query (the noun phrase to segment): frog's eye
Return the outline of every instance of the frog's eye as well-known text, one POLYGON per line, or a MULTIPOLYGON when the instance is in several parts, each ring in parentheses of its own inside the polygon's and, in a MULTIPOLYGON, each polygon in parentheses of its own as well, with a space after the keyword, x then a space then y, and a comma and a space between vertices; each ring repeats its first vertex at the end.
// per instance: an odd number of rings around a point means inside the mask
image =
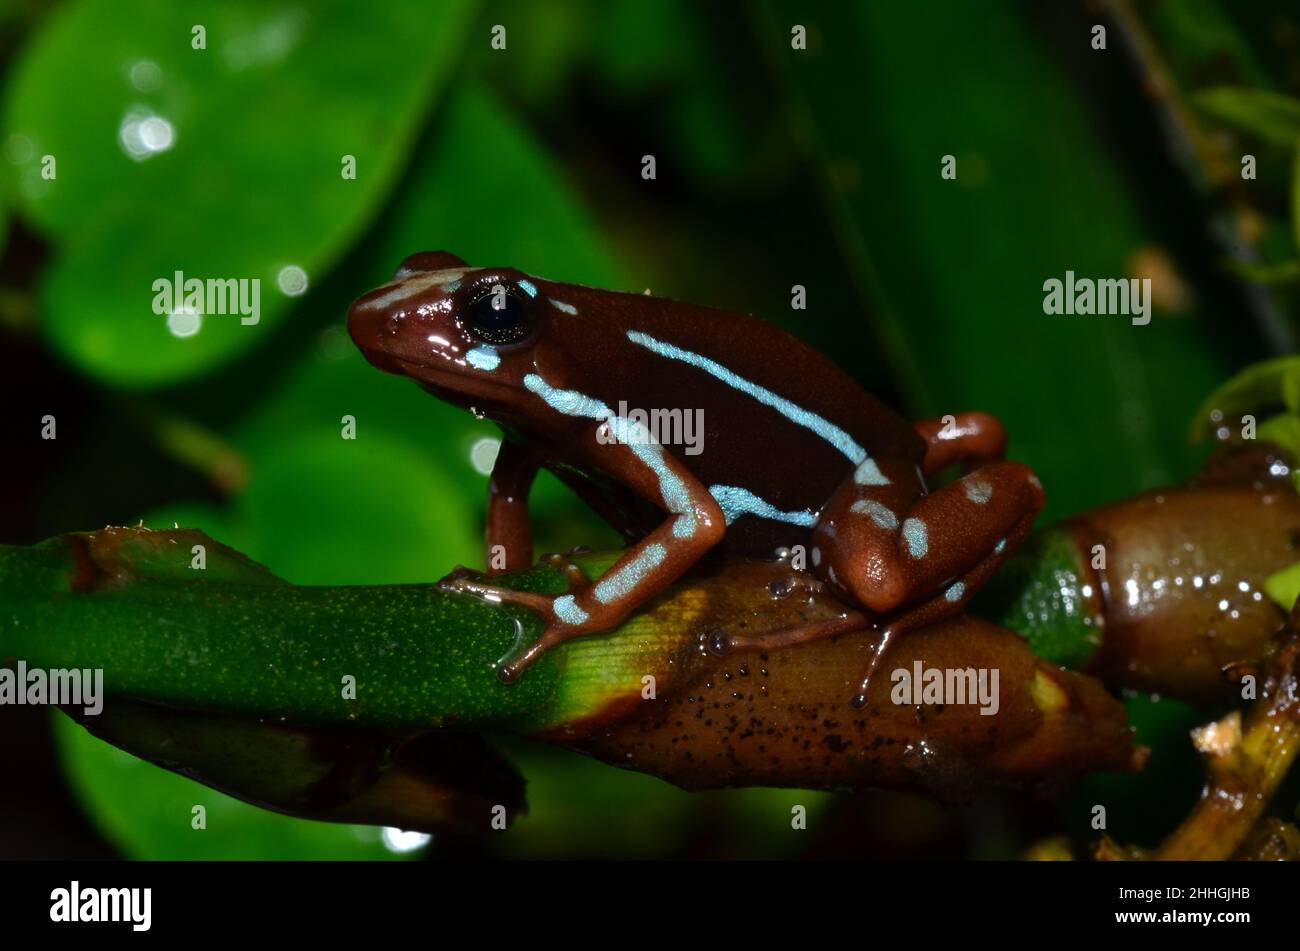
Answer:
POLYGON ((495 345, 504 345, 517 342, 527 337, 533 330, 532 308, 531 301, 509 285, 499 283, 484 287, 468 306, 466 310, 464 325, 471 335, 484 342, 495 345))

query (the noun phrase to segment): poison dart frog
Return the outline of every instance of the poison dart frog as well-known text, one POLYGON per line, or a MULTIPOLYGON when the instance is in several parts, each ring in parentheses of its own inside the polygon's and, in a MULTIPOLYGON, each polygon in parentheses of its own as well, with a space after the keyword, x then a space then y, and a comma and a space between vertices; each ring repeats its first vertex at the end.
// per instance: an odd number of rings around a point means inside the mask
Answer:
POLYGON ((772 558, 778 550, 804 544, 816 582, 850 605, 833 620, 756 637, 728 636, 720 648, 781 647, 875 624, 881 637, 852 702, 865 705, 867 679, 894 636, 957 613, 1027 534, 1044 501, 1041 483, 1026 465, 1002 459, 1006 439, 1000 422, 985 413, 968 413, 910 424, 860 386, 820 352, 757 318, 672 300, 545 280, 507 267, 473 267, 449 252, 422 252, 403 260, 392 281, 360 297, 348 311, 349 334, 375 367, 413 379, 433 395, 496 421, 505 434, 490 478, 486 536, 489 552, 503 553, 488 575, 530 567, 533 554, 528 512, 528 491, 540 466, 550 470, 629 540, 624 554, 593 582, 573 567, 570 592, 554 597, 514 591, 463 575, 445 583, 454 590, 524 605, 545 619, 541 638, 498 664, 501 679, 511 681, 544 651, 572 637, 611 630, 711 551, 749 558, 772 558), (626 407, 702 412, 702 444, 692 452, 655 437, 626 407), (931 491, 925 479, 956 463, 965 474, 931 491))

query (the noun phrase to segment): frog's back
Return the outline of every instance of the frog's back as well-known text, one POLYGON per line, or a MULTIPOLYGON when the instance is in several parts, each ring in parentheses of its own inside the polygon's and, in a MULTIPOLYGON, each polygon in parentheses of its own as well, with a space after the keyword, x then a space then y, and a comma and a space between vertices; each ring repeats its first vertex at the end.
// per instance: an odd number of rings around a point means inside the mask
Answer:
POLYGON ((736 554, 770 556, 774 549, 803 541, 828 497, 868 454, 889 477, 915 481, 924 446, 913 428, 895 412, 874 398, 829 359, 781 329, 756 318, 664 299, 557 284, 547 288, 555 309, 545 335, 566 357, 569 378, 562 383, 602 401, 616 412, 640 410, 650 422, 652 433, 708 488, 727 513, 729 525, 723 549, 736 554))

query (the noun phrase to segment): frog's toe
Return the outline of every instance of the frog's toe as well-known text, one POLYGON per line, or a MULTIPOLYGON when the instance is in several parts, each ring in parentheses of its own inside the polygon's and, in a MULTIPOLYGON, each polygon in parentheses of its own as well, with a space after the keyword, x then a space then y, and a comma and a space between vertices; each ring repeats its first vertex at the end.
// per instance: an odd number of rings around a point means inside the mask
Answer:
POLYGON ((485 581, 482 576, 468 572, 461 574, 455 572, 438 582, 437 589, 448 593, 467 594, 492 603, 505 603, 518 604, 546 617, 551 615, 552 597, 531 592, 518 591, 485 581))
POLYGON ((586 550, 574 549, 565 554, 555 553, 545 554, 540 561, 564 574, 569 586, 570 591, 586 587, 590 584, 590 580, 584 570, 573 561, 570 556, 581 553, 586 550))

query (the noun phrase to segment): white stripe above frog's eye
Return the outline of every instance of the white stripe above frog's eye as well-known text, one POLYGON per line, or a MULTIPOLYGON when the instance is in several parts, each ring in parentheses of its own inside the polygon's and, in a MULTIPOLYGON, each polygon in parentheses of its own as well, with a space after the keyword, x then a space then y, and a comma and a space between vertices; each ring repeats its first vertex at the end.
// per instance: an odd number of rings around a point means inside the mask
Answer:
POLYGON ((397 273, 395 280, 383 286, 390 289, 378 297, 366 301, 359 305, 360 309, 368 310, 383 309, 413 296, 433 286, 444 285, 443 290, 453 293, 467 269, 452 269, 428 272, 404 270, 397 273))

